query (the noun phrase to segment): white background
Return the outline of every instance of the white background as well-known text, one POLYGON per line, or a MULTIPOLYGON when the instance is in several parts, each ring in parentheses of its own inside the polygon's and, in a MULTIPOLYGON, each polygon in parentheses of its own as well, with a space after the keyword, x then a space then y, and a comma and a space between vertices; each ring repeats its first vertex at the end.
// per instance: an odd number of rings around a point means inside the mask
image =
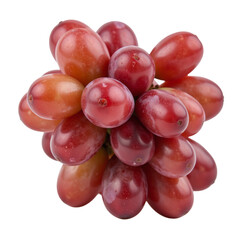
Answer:
POLYGON ((81 239, 217 239, 239 239, 240 189, 240 156, 239 152, 240 116, 239 100, 240 40, 239 32, 240 16, 238 1, 231 0, 225 1, 195 1, 191 0, 159 1, 112 1, 71 0, 59 1, 36 1, 17 0, 13 1, 1 1, 0 12, 0 79, 1 89, 0 160, 0 240, 19 239, 31 240, 46 239, 68 240, 81 239), (41 138, 42 134, 26 128, 20 121, 18 115, 18 103, 33 81, 49 70, 56 69, 57 65, 51 55, 48 44, 49 34, 53 28, 60 20, 75 19, 84 22, 96 31, 105 22, 116 20, 125 22, 134 30, 139 42, 139 46, 150 52, 161 39, 170 34, 179 31, 188 31, 197 35, 204 45, 204 55, 200 64, 191 74, 205 77, 214 81, 222 88, 225 98, 223 110, 217 117, 205 123, 200 133, 193 137, 213 155, 218 167, 218 176, 215 184, 205 191, 195 193, 195 199, 194 206, 188 214, 178 219, 167 219, 154 212, 147 204, 139 215, 129 220, 120 220, 108 213, 103 204, 100 196, 96 197, 89 205, 81 208, 71 208, 61 202, 57 195, 56 182, 60 164, 51 160, 44 155, 41 146, 41 138))

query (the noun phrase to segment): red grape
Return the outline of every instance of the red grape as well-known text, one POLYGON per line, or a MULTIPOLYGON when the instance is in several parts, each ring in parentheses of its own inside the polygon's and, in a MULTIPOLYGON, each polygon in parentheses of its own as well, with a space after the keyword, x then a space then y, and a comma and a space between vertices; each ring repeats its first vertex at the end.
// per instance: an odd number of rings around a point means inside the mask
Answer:
POLYGON ((188 76, 184 78, 176 81, 170 82, 166 82, 162 84, 161 83, 161 87, 169 87, 179 89, 189 94, 198 100, 198 101, 202 106, 205 112, 206 120, 208 120, 212 118, 218 114, 222 108, 224 99, 223 94, 221 90, 217 84, 210 80, 202 77, 190 76, 188 76))
POLYGON ((111 78, 97 78, 91 82, 84 88, 82 96, 82 100, 81 105, 82 105, 82 109, 85 115, 94 125, 105 128, 109 128, 116 127, 122 124, 128 120, 131 116, 133 112, 134 108, 134 100, 132 95, 128 88, 123 84, 121 82, 111 78))
POLYGON ((74 207, 79 207, 85 205, 91 201, 99 192, 101 186, 102 178, 104 171, 108 161, 108 156, 106 151, 104 148, 100 148, 96 154, 91 158, 87 161, 77 166, 73 166, 63 165, 61 169, 58 177, 57 186, 58 194, 62 201, 68 205, 74 207))
POLYGON ((190 95, 178 89, 170 88, 160 88, 163 90, 167 91, 171 93, 177 97, 182 101, 186 108, 188 112, 189 118, 189 123, 187 129, 181 134, 185 137, 187 137, 196 134, 201 128, 205 120, 205 112, 201 104, 194 98, 190 95))
POLYGON ((106 23, 97 30, 97 32, 100 36, 106 45, 111 56, 116 50, 125 46, 134 45, 138 45, 137 39, 133 31, 129 26, 122 22, 114 21, 106 23))
POLYGON ((118 80, 125 84, 129 89, 133 95, 133 96, 137 96, 149 89, 153 81, 155 74, 155 67, 154 62, 150 55, 144 50, 136 46, 127 46, 118 50, 111 56, 109 64, 108 72, 109 76, 118 80))
POLYGON ((50 35, 49 42, 51 52, 54 58, 55 58, 55 52, 56 46, 60 38, 68 31, 75 28, 89 28, 87 25, 79 21, 75 20, 67 20, 59 22, 57 26, 55 26, 50 35))
POLYGON ((147 197, 147 184, 145 175, 143 171, 140 167, 134 167, 126 165, 120 161, 115 156, 110 159, 106 169, 103 177, 102 188, 102 195, 103 201, 106 207, 110 213, 119 218, 124 219, 131 218, 135 216, 140 212, 144 205, 147 197))
POLYGON ((136 114, 145 127, 154 134, 161 137, 165 137, 169 138, 177 136, 183 133, 187 127, 189 120, 188 113, 185 106, 183 104, 178 98, 171 94, 165 91, 157 89, 153 89, 144 93, 137 99, 136 104, 135 110, 136 114))
POLYGON ((45 132, 42 137, 42 147, 47 156, 55 160, 55 158, 52 153, 50 147, 50 142, 53 132, 45 132))
POLYGON ((32 111, 36 114, 43 118, 50 119, 62 119, 73 115, 81 110, 81 95, 84 87, 79 81, 69 76, 62 74, 54 73, 56 74, 48 74, 41 77, 34 82, 31 86, 28 92, 28 102, 32 111))
POLYGON ((19 104, 18 110, 21 121, 29 128, 36 131, 40 131, 44 132, 53 131, 60 122, 60 120, 52 120, 44 119, 35 114, 30 108, 27 99, 27 94, 25 94, 22 98, 19 104))
POLYGON ((216 164, 214 160, 207 150, 198 143, 197 142, 192 140, 193 139, 188 139, 191 144, 193 147, 196 153, 196 164, 194 168, 190 174, 189 173, 188 178, 191 184, 194 191, 196 191, 203 190, 207 188, 215 182, 217 175, 217 168, 216 164))
POLYGON ((155 137, 155 146, 156 150, 152 159, 149 163, 156 171, 163 175, 167 177, 173 178, 177 178, 185 176, 190 173, 195 165, 196 161, 196 155, 194 150, 190 143, 182 136, 180 136, 173 138, 165 138, 155 137))
POLYGON ((106 133, 106 129, 100 128, 94 125, 90 122, 86 118, 81 111, 75 115, 65 119, 61 122, 55 130, 51 139, 51 150, 55 158, 63 163, 70 165, 77 165, 82 163, 86 161, 92 157, 99 149, 103 144, 105 139, 106 133))
POLYGON ((144 168, 147 177, 148 187, 148 197, 147 201, 152 208, 161 215, 170 218, 177 218, 182 216, 186 214, 191 208, 193 204, 194 197, 192 188, 190 183, 187 177, 175 178, 169 178, 162 175, 158 173, 154 170, 147 164, 144 168))
POLYGON ((89 29, 80 28, 76 28, 71 30, 67 32, 62 36, 58 42, 56 49, 56 59, 60 68, 63 73, 73 77, 79 80, 83 85, 87 85, 91 81, 96 78, 101 77, 106 77, 108 73, 108 65, 110 57, 106 46, 98 34, 93 31, 89 29))
POLYGON ((200 130, 205 121, 217 115, 222 108, 224 99, 221 89, 213 82, 207 78, 187 76, 199 63, 203 55, 203 47, 198 37, 188 32, 178 32, 166 37, 155 46, 150 54, 138 46, 137 39, 132 29, 124 23, 115 21, 106 23, 95 32, 84 23, 74 20, 68 20, 59 23, 51 32, 49 40, 50 50, 58 65, 59 70, 51 70, 32 83, 27 93, 20 101, 18 110, 20 118, 25 125, 32 129, 44 132, 42 136, 42 147, 47 156, 63 164, 58 176, 57 191, 60 198, 65 204, 74 207, 82 207, 95 198, 97 194, 101 194, 104 205, 111 214, 121 219, 127 219, 136 216, 142 209, 147 201, 155 211, 165 217, 176 218, 183 216, 191 209, 194 199, 193 191, 203 190, 211 185, 216 179, 217 169, 214 159, 201 145, 188 138, 200 130))
POLYGON ((110 137, 111 143, 112 148, 115 154, 120 160, 126 164, 133 166, 137 166, 142 165, 151 160, 155 150, 154 137, 152 133, 145 129, 136 117, 132 116, 127 122, 120 126, 115 128, 111 129, 110 137))
POLYGON ((175 80, 184 77, 188 74, 197 66, 201 59, 203 55, 203 47, 197 36, 191 33, 187 32, 178 32, 168 36, 158 43, 154 48, 150 54, 154 60, 156 68, 156 78, 164 80, 175 80))

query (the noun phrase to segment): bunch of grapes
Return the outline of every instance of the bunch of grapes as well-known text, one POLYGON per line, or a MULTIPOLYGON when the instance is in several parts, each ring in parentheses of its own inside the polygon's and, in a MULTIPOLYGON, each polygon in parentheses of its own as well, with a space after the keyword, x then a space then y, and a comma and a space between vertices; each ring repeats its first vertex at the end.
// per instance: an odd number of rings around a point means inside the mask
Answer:
POLYGON ((221 89, 213 82, 206 78, 188 75, 199 63, 203 55, 203 47, 197 36, 187 32, 178 32, 168 36, 159 42, 153 49, 150 54, 138 46, 138 41, 132 29, 124 23, 115 21, 106 23, 95 32, 84 23, 74 20, 67 20, 59 23, 50 33, 50 49, 60 69, 49 71, 34 81, 19 103, 19 117, 26 126, 34 130, 43 132, 42 143, 43 149, 48 156, 62 164, 57 183, 57 188, 60 199, 69 206, 78 207, 85 205, 100 194, 108 211, 115 216, 122 219, 132 218, 140 212, 146 202, 158 213, 165 217, 176 218, 183 216, 191 209, 193 202, 193 191, 206 189, 215 181, 217 173, 215 161, 205 148, 195 141, 189 138, 200 130, 204 122, 216 116, 223 106, 223 95, 221 89))

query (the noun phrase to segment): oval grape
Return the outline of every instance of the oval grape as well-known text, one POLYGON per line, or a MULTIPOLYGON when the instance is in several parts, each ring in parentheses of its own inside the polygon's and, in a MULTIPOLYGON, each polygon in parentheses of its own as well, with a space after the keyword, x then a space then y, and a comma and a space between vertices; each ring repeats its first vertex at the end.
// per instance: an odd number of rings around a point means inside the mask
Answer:
POLYGON ((147 130, 140 122, 136 117, 132 116, 127 122, 120 126, 115 128, 111 128, 110 139, 112 148, 116 156, 124 163, 131 166, 139 166, 145 164, 152 159, 155 149, 154 137, 152 133, 147 130))
POLYGON ((199 132, 202 127, 205 120, 205 112, 201 104, 193 97, 187 93, 182 91, 178 89, 172 88, 161 88, 161 90, 164 90, 171 93, 180 99, 185 106, 188 112, 189 118, 189 122, 188 126, 184 132, 183 131, 182 136, 186 137, 191 136, 199 132))
POLYGON ((190 183, 187 177, 175 178, 169 178, 162 175, 153 170, 151 166, 147 164, 144 168, 147 177, 148 185, 148 196, 147 200, 150 206, 158 213, 163 216, 170 218, 178 218, 183 216, 190 211, 192 207, 194 199, 193 191, 190 183))
POLYGON ((28 94, 28 102, 31 109, 34 113, 43 118, 50 119, 62 119, 71 116, 75 114, 81 110, 81 97, 84 86, 77 80, 69 76, 62 74, 57 73, 53 74, 48 74, 41 77, 34 82, 30 87, 28 94))
POLYGON ((81 101, 82 109, 85 115, 94 125, 105 128, 111 128, 119 126, 126 122, 131 116, 133 112, 134 108, 134 99, 131 93, 127 87, 119 81, 112 78, 97 78, 91 82, 85 87, 83 92, 81 101))
POLYGON ((155 62, 156 70, 156 78, 163 80, 170 81, 183 78, 187 75, 197 66, 201 59, 203 55, 203 48, 202 44, 196 35, 188 32, 178 32, 168 36, 159 42, 154 48, 150 54, 155 62))
POLYGON ((213 158, 210 154, 205 148, 195 141, 191 139, 188 139, 191 144, 193 147, 196 153, 196 164, 194 168, 190 173, 188 176, 188 178, 192 186, 194 191, 198 191, 203 190, 207 188, 212 185, 215 181, 217 176, 217 167, 215 162, 213 158))
POLYGON ((171 94, 165 91, 157 89, 151 89, 140 96, 136 101, 135 113, 145 127, 154 134, 158 136, 163 137, 169 138, 178 136, 184 132, 188 125, 189 119, 188 113, 184 105, 178 98, 171 94))
POLYGON ((31 109, 28 103, 27 96, 27 94, 25 94, 22 98, 20 102, 18 107, 18 111, 21 121, 29 128, 36 131, 46 132, 53 131, 60 122, 60 120, 50 120, 42 118, 35 114, 31 109))
POLYGON ((61 162, 68 165, 77 165, 82 163, 86 161, 92 157, 101 147, 105 141, 106 133, 106 129, 100 128, 92 124, 84 115, 82 111, 70 117, 63 120, 58 126, 53 133, 50 144, 52 153, 55 158, 61 162))
POLYGON ((55 56, 55 52, 56 46, 60 38, 68 31, 75 28, 89 28, 87 25, 79 21, 75 20, 64 20, 66 21, 61 21, 55 26, 51 32, 49 40, 49 44, 51 52, 54 58, 56 58, 55 56))
POLYGON ((154 155, 149 163, 157 172, 167 177, 173 178, 177 178, 185 176, 191 172, 195 165, 196 161, 196 155, 194 150, 190 143, 182 136, 180 136, 173 138, 165 138, 155 137, 155 147, 156 149, 154 155))
POLYGON ((132 29, 126 24, 122 22, 116 21, 112 21, 107 23, 106 23, 100 27, 97 31, 97 32, 100 36, 106 45, 111 56, 116 50, 117 50, 125 46, 133 45, 137 46, 138 44, 137 39, 132 29))
POLYGON ((108 156, 106 151, 104 148, 100 148, 97 153, 87 161, 79 165, 75 166, 63 165, 59 173, 57 184, 57 188, 58 194, 61 200, 66 204, 73 207, 80 207, 85 205, 92 201, 99 192, 101 187, 102 177, 108 161, 108 156))
POLYGON ((125 84, 129 89, 133 95, 133 96, 137 96, 143 93, 149 89, 153 81, 155 74, 155 67, 154 62, 150 55, 144 50, 136 46, 126 46, 128 47, 123 47, 115 52, 110 59, 108 70, 109 77, 115 78, 125 84))
POLYGON ((71 30, 67 32, 62 36, 58 42, 56 49, 56 59, 60 68, 61 72, 62 72, 79 80, 84 86, 94 79, 101 77, 106 77, 108 74, 108 65, 110 57, 106 46, 98 34, 93 31, 89 29, 83 28, 77 28, 71 30))
POLYGON ((119 161, 115 155, 109 161, 103 177, 102 188, 102 195, 103 201, 108 211, 115 216, 122 219, 126 219, 131 218, 137 215, 142 209, 146 201, 147 195, 147 186, 146 177, 143 171, 140 167, 135 167, 129 166, 119 161))
POLYGON ((187 93, 195 98, 202 106, 205 112, 206 119, 204 120, 208 120, 216 116, 221 110, 223 105, 224 97, 222 92, 218 85, 212 81, 208 79, 202 77, 192 76, 188 76, 179 80, 171 82, 166 82, 162 84, 161 83, 161 87, 169 87, 179 89, 187 93))

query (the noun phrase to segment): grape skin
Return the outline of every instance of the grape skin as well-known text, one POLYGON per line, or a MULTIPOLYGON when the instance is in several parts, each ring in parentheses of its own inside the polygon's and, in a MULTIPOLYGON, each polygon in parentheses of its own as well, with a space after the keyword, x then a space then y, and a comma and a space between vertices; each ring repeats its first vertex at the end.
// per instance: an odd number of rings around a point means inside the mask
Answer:
POLYGON ((154 134, 158 136, 167 138, 171 137, 175 137, 183 133, 188 126, 189 118, 186 108, 182 102, 178 98, 167 92, 159 89, 151 89, 143 94, 137 99, 136 103, 135 112, 137 116, 145 127, 154 134))
POLYGON ((61 162, 68 165, 77 165, 83 163, 88 160, 100 149, 103 144, 105 140, 106 134, 106 129, 100 128, 92 124, 84 115, 82 111, 70 117, 63 120, 54 131, 51 140, 50 144, 52 153, 55 158, 61 162))
POLYGON ((128 165, 133 166, 139 166, 145 164, 151 160, 154 154, 155 149, 155 145, 154 138, 153 134, 146 129, 140 122, 136 117, 132 116, 127 122, 120 126, 115 128, 111 129, 110 138, 112 148, 116 156, 123 162, 128 165))
POLYGON ((82 97, 81 101, 82 109, 86 117, 95 125, 104 128, 111 128, 119 126, 126 122, 131 116, 134 110, 134 100, 132 95, 128 88, 118 80, 112 78, 108 78, 98 78, 92 81, 87 85, 83 91, 82 97))

